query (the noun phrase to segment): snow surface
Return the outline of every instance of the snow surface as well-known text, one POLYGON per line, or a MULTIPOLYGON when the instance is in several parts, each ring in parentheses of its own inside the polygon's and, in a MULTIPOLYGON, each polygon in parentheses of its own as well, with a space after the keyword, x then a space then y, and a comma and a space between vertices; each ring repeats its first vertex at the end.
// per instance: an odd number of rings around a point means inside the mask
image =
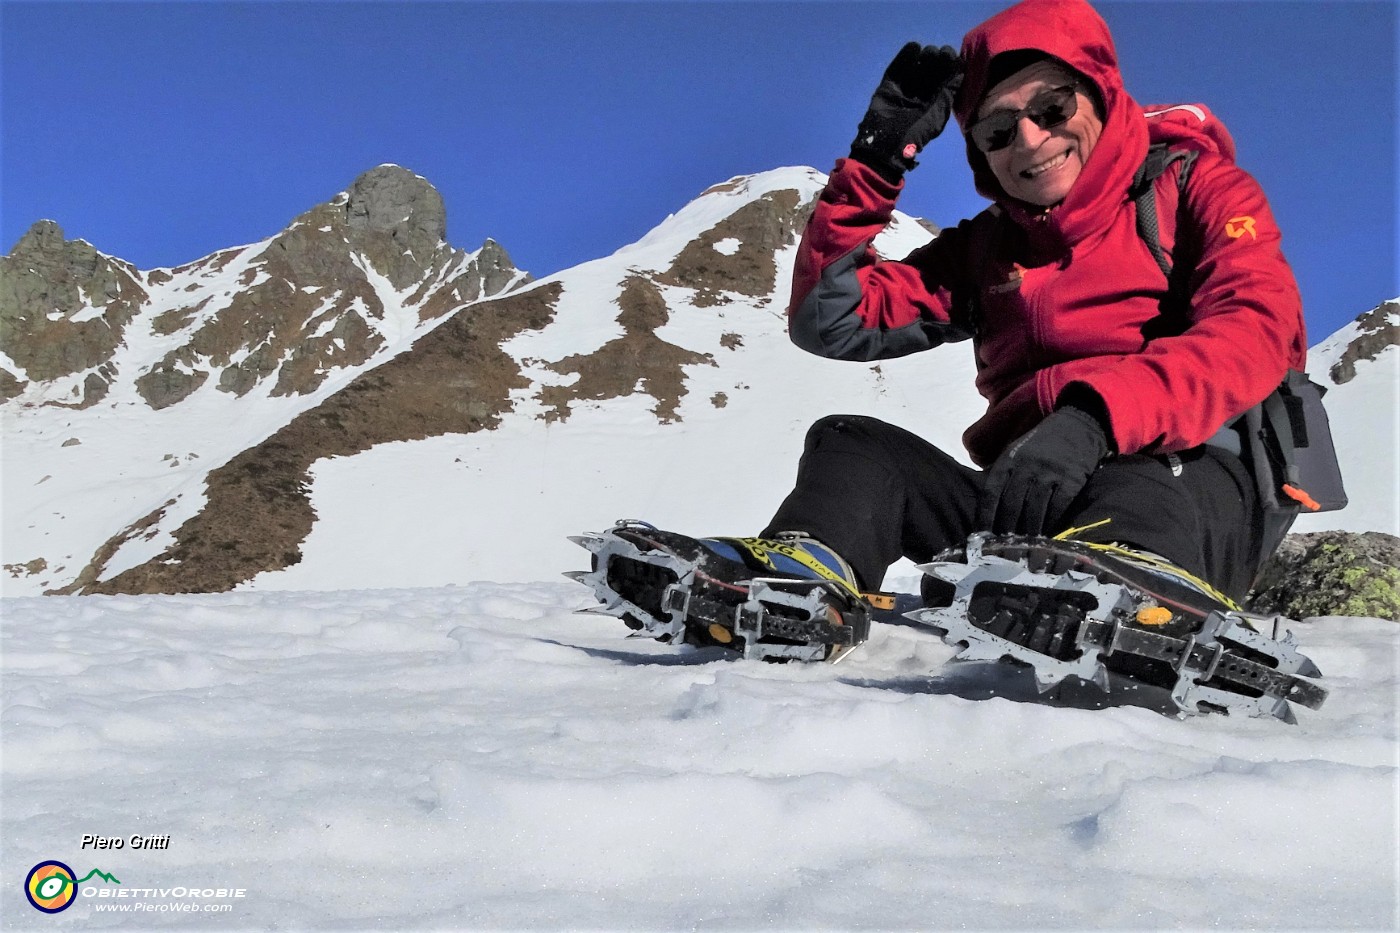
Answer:
POLYGON ((1140 705, 1092 709, 1100 694, 1085 686, 1039 702, 1027 677, 1010 667, 947 662, 951 649, 909 626, 877 625, 870 643, 839 665, 764 665, 627 638, 616 620, 571 614, 588 601, 579 587, 563 582, 396 591, 7 599, 1 632, 4 750, 0 910, 11 929, 1131 929, 1394 929, 1396 918, 1397 644, 1393 622, 1324 618, 1298 631, 1334 693, 1321 711, 1299 710, 1299 724, 1220 717, 1173 720, 1140 705), (20 879, 45 859, 114 874, 123 890, 156 892, 118 902, 97 879, 66 913, 46 917, 25 904, 20 879), (99 904, 191 904, 168 893, 179 887, 245 889, 223 914, 100 913, 99 904), (86 835, 169 835, 164 851, 81 849, 86 835))

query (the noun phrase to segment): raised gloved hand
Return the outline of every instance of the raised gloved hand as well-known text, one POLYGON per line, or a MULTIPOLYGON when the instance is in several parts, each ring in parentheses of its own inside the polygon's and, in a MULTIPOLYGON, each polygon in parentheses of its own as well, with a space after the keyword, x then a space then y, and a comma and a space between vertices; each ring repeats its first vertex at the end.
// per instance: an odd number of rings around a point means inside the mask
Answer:
POLYGON ((951 113, 955 95, 962 82, 964 65, 956 50, 949 46, 936 47, 910 42, 902 48, 887 68, 852 143, 850 157, 874 169, 891 182, 898 182, 904 172, 916 166, 915 155, 944 129, 951 113))
POLYGON ((998 533, 1049 534, 1110 450, 1105 431, 1098 418, 1080 407, 1066 406, 1058 409, 1007 448, 989 470, 978 505, 977 528, 998 533))

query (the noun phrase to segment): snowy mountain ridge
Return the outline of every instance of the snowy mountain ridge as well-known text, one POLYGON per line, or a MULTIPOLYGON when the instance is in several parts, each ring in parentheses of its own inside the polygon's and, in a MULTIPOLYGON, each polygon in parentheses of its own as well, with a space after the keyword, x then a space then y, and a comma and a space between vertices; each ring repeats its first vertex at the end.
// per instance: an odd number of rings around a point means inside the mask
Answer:
POLYGON ((155 525, 177 526, 204 506, 203 483, 208 472, 339 391, 356 375, 391 359, 444 320, 447 311, 529 282, 495 242, 470 253, 447 245, 441 198, 424 179, 395 166, 382 166, 363 175, 334 199, 298 217, 282 233, 251 245, 227 249, 177 268, 142 271, 79 240, 65 242, 57 224, 40 221, 0 263, 0 366, 5 395, 5 562, 14 574, 72 579, 114 530, 130 532, 109 548, 113 568, 141 563, 169 542, 155 525), (28 556, 12 562, 11 549, 28 556))
POLYGON ((65 241, 57 223, 40 220, 0 263, 0 294, 4 294, 3 335, 5 401, 18 400, 21 410, 43 405, 89 409, 118 387, 128 389, 126 398, 158 411, 182 402, 207 384, 240 398, 275 376, 270 396, 310 395, 333 374, 364 365, 385 349, 400 348, 450 306, 498 293, 528 280, 492 240, 473 253, 456 249, 445 243, 445 212, 439 195, 426 180, 396 166, 384 165, 364 174, 331 201, 301 215, 277 235, 248 246, 230 248, 176 268, 145 271, 100 252, 83 240, 65 241))

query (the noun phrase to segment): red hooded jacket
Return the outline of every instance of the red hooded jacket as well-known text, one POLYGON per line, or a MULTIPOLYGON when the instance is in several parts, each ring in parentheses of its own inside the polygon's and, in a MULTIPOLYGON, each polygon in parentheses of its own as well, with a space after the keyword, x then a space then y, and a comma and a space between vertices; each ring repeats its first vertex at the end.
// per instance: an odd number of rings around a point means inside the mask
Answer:
POLYGON ((1103 399, 1118 453, 1168 453, 1200 445, 1276 388, 1289 368, 1304 369, 1306 345, 1300 298, 1272 213, 1258 184, 1235 164, 1229 135, 1200 108, 1181 108, 1151 120, 1125 90, 1107 25, 1084 0, 1025 0, 970 31, 962 45, 967 72, 954 112, 965 129, 985 92, 989 63, 1000 52, 1034 48, 1058 58, 1094 84, 1104 107, 1104 129, 1066 199, 1047 212, 1005 195, 979 150, 968 141, 967 152, 978 190, 997 203, 989 210, 948 230, 901 261, 878 261, 869 243, 888 223, 901 187, 852 159, 839 160, 808 224, 797 259, 789 325, 793 340, 805 349, 831 358, 869 360, 899 356, 973 336, 978 363, 977 387, 988 402, 987 412, 963 436, 973 461, 984 466, 1052 410, 1066 386, 1087 386, 1103 399), (1161 334, 1166 279, 1137 230, 1136 207, 1127 192, 1154 138, 1201 151, 1189 176, 1184 211, 1178 212, 1177 163, 1155 183, 1161 243, 1168 255, 1191 256, 1188 321, 1161 334), (1189 220, 1177 251, 1179 214, 1189 220))

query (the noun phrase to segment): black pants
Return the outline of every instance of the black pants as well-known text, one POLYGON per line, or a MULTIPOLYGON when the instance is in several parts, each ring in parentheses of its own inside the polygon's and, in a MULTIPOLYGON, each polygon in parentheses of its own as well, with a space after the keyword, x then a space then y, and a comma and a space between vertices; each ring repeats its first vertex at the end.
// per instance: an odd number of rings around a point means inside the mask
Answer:
MULTIPOLYGON (((985 473, 963 465, 924 440, 904 430, 872 418, 837 415, 817 421, 807 436, 795 486, 763 534, 802 530, 837 551, 850 563, 865 588, 878 588, 889 566, 902 557, 923 563, 942 550, 962 544, 972 532, 985 473)), ((1137 455, 1115 457, 1102 464, 1057 526, 1041 530, 1048 535, 1110 519, 1106 524, 1075 535, 1082 541, 1119 543, 1151 551, 1196 574, 1239 601, 1247 592, 1258 564, 1262 519, 1254 482, 1239 458, 1215 447, 1201 447, 1179 453, 1174 464, 1164 457, 1137 455)))

